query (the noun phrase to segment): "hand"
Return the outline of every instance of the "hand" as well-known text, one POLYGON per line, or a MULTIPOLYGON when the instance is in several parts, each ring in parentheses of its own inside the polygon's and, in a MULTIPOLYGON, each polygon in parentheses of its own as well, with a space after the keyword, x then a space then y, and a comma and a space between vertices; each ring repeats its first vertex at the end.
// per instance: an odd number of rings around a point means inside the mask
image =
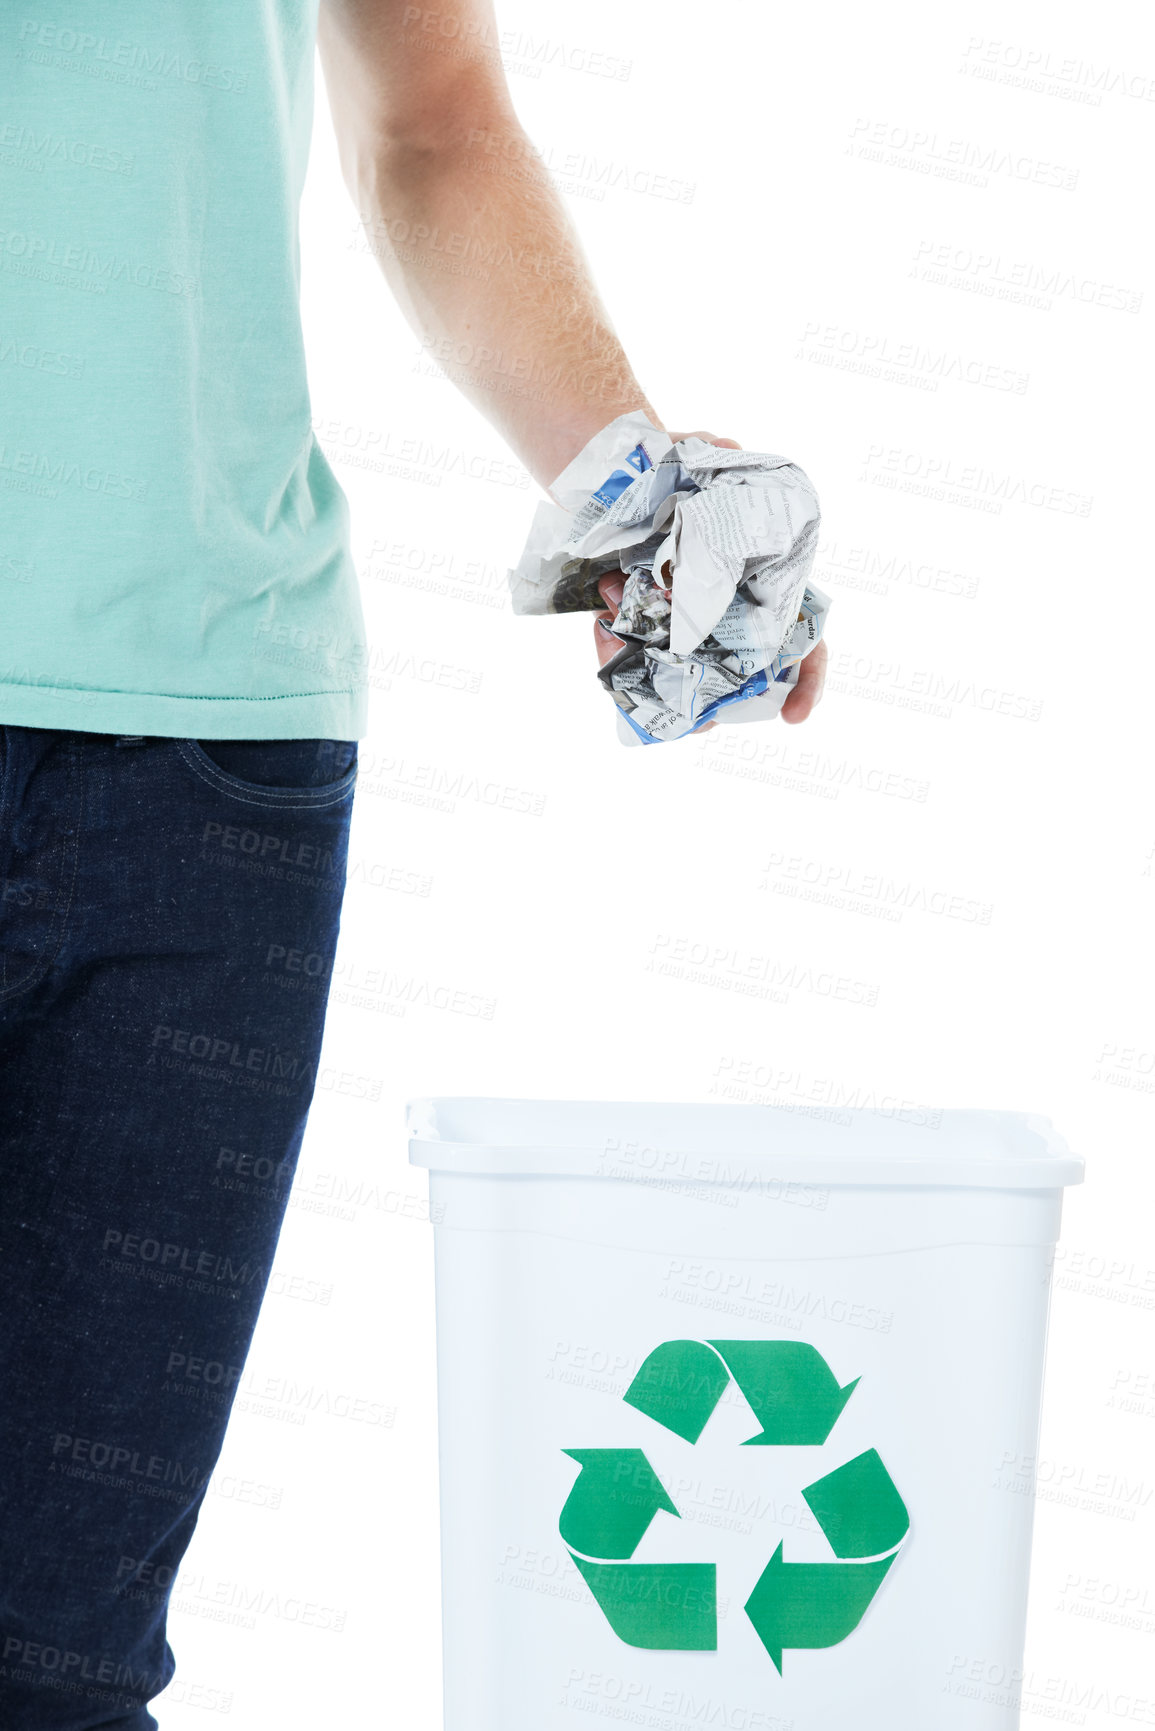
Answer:
MULTIPOLYGON (((828 660, 827 644, 821 640, 800 664, 798 682, 789 693, 780 712, 781 718, 788 723, 797 724, 807 719, 822 696, 828 660)), ((615 616, 620 607, 626 575, 620 571, 608 573, 598 580, 597 588, 608 609, 595 615, 594 631, 599 667, 604 665, 621 649, 621 642, 603 626, 615 616)), ((733 449, 743 449, 739 443, 698 429, 695 435, 711 443, 733 449)), ((691 435, 687 433, 669 431, 669 437, 675 442, 691 435)), ((692 732, 701 733, 717 726, 712 720, 692 732)))

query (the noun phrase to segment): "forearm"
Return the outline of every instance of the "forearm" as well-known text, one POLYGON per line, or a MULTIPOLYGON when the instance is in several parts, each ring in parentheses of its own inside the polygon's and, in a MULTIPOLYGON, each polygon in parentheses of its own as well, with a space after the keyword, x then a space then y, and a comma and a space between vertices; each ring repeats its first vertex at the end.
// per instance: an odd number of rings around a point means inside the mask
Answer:
POLYGON ((434 139, 376 138, 370 147, 342 148, 344 171, 371 246, 408 322, 461 390, 491 421, 543 488, 548 486, 594 433, 620 414, 640 407, 660 426, 630 367, 599 294, 574 226, 535 149, 513 115, 462 105, 434 139))

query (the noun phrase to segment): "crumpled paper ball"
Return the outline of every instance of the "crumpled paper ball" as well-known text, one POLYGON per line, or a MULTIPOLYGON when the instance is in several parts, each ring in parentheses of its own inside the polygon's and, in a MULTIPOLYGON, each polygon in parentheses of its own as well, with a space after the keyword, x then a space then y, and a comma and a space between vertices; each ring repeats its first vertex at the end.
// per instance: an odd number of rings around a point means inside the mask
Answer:
POLYGON ((620 736, 628 743, 653 743, 682 737, 714 719, 753 720, 776 716, 797 679, 800 662, 820 639, 830 599, 808 584, 821 522, 818 499, 805 472, 782 456, 720 447, 693 435, 674 442, 641 411, 631 411, 600 430, 549 489, 555 502, 539 504, 518 566, 509 573, 515 614, 606 610, 596 582, 610 571, 626 574, 622 601, 608 628, 623 645, 598 674, 618 705, 620 736))

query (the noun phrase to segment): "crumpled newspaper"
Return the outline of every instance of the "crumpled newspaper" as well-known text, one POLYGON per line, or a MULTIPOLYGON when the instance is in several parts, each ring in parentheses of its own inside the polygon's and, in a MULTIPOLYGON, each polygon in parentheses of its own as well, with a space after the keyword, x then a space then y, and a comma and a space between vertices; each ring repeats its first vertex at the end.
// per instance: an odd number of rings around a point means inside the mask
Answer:
POLYGON ((816 551, 820 517, 818 499, 805 472, 782 456, 720 447, 693 435, 674 442, 639 409, 618 417, 590 440, 549 488, 555 503, 539 503, 519 565, 508 573, 515 614, 535 614, 606 610, 595 584, 606 573, 621 570, 626 576, 621 605, 608 627, 623 645, 598 674, 618 704, 618 735, 631 746, 683 738, 711 720, 760 720, 777 715, 798 678, 799 663, 821 638, 830 598, 807 582, 816 551))

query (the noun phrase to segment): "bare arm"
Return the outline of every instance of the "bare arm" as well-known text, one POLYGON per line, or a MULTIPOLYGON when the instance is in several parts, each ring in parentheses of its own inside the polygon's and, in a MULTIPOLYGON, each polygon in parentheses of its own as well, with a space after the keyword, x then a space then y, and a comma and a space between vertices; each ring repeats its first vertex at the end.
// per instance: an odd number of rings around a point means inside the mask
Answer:
MULTIPOLYGON (((499 53, 493 0, 455 0, 452 12, 433 13, 406 0, 320 0, 319 43, 344 176, 382 270, 409 323, 469 399, 484 413, 542 487, 547 488, 593 435, 620 414, 640 407, 657 427, 664 425, 638 385, 600 296, 574 226, 532 143, 516 117, 499 53)), ((827 651, 822 643, 803 665, 781 714, 788 721, 803 721, 821 693, 827 651)), ((616 610, 622 585, 611 575, 602 581, 608 619, 616 610)), ((595 624, 599 659, 605 661, 617 645, 595 624)))
POLYGON ((497 50, 498 30, 491 0, 454 0, 453 11, 432 15, 453 34, 423 28, 426 9, 394 0, 322 0, 318 37, 345 179, 386 278, 409 323, 465 394, 486 416, 545 489, 596 432, 621 413, 638 408, 662 425, 638 385, 600 297, 574 226, 534 147, 517 119, 497 50))

